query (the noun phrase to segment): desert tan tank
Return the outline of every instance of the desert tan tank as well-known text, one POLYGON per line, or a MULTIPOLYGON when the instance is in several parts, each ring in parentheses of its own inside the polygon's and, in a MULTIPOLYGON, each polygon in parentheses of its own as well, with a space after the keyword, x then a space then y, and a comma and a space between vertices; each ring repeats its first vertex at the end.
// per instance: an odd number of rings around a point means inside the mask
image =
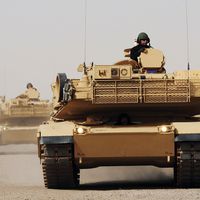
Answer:
POLYGON ((81 65, 78 67, 78 71, 82 71, 84 76, 80 79, 68 79, 65 73, 58 74, 55 82, 52 86, 54 93, 53 99, 54 103, 54 111, 50 120, 46 123, 40 126, 38 133, 38 153, 42 164, 45 186, 48 188, 67 188, 79 186, 79 170, 85 168, 90 168, 102 166, 118 166, 151 165, 159 167, 169 167, 174 168, 174 180, 177 186, 182 187, 200 187, 200 122, 198 116, 200 112, 200 70, 187 70, 179 71, 169 74, 164 70, 164 57, 162 52, 156 49, 150 48, 139 56, 139 67, 135 68, 131 60, 120 61, 112 65, 93 65, 89 66, 81 65))
POLYGON ((25 143, 36 143, 37 141, 36 133, 39 125, 44 121, 49 119, 49 116, 52 111, 52 103, 47 100, 40 100, 38 90, 30 83, 29 83, 25 92, 14 99, 6 100, 5 97, 1 97, 0 100, 0 144, 25 143))

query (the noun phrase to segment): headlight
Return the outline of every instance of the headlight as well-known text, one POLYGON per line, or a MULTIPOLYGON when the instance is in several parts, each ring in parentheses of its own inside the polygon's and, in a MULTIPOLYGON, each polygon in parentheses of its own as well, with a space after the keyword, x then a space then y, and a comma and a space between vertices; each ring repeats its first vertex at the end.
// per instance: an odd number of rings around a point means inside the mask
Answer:
POLYGON ((83 127, 76 127, 75 129, 75 133, 79 134, 83 134, 87 133, 87 129, 83 127))
POLYGON ((173 131, 173 126, 169 125, 163 125, 158 127, 158 131, 161 133, 167 133, 173 131))
POLYGON ((0 126, 0 131, 6 131, 7 129, 7 127, 5 126, 0 126))
POLYGON ((163 126, 160 128, 162 132, 167 132, 168 130, 169 129, 165 126, 163 126))
POLYGON ((84 129, 82 127, 78 127, 80 128, 77 128, 77 133, 82 134, 84 133, 84 129))

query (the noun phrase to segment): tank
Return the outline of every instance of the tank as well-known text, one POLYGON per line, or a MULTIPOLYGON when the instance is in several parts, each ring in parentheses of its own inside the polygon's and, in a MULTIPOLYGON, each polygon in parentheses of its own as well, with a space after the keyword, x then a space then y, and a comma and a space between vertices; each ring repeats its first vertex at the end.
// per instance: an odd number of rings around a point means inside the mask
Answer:
POLYGON ((177 187, 200 187, 200 123, 199 119, 200 107, 200 70, 181 70, 170 73, 166 73, 164 66, 164 55, 160 50, 149 48, 138 57, 138 66, 137 68, 132 60, 125 60, 109 65, 97 65, 91 64, 90 66, 80 65, 77 70, 83 73, 82 79, 69 79, 65 73, 58 73, 55 83, 52 84, 54 110, 49 121, 39 127, 38 134, 38 153, 42 166, 44 179, 44 183, 47 188, 70 188, 79 186, 80 174, 79 176, 80 169, 91 168, 102 166, 126 166, 149 165, 164 168, 174 168, 174 182, 177 187))
POLYGON ((24 93, 13 99, 6 99, 3 95, 0 99, 0 144, 10 144, 37 143, 37 139, 36 134, 38 127, 42 122, 49 119, 49 116, 52 111, 52 103, 48 100, 41 100, 39 97, 39 92, 31 83, 27 84, 27 89, 24 93))

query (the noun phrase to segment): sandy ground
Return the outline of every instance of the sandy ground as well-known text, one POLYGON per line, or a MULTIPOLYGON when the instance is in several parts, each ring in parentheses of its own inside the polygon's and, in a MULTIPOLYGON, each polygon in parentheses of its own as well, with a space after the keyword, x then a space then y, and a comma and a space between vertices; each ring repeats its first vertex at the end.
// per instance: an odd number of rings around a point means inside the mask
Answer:
POLYGON ((138 199, 151 200, 160 199, 164 200, 196 199, 200 199, 200 194, 199 189, 177 189, 173 187, 172 178, 172 169, 160 169, 153 167, 107 167, 85 170, 81 170, 81 187, 75 190, 51 190, 44 188, 43 184, 41 168, 36 152, 37 152, 36 145, 0 145, 0 200, 8 199, 10 200, 14 199, 23 200, 43 200, 47 199, 51 200, 60 199, 68 199, 72 200, 79 199, 87 200, 94 199, 112 199, 116 200, 123 199, 133 199, 140 200, 138 199))

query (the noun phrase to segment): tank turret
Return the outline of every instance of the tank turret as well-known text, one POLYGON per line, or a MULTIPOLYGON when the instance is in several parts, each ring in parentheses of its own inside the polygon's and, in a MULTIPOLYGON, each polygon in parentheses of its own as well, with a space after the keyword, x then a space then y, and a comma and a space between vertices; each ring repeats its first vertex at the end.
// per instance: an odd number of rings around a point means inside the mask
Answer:
MULTIPOLYGON (((161 51, 154 49, 146 49, 148 50, 139 57, 139 68, 136 70, 129 60, 117 62, 113 65, 93 65, 87 67, 86 72, 80 80, 74 79, 68 79, 66 74, 58 74, 56 80, 54 90, 53 89, 55 102, 57 109, 52 117, 60 119, 71 119, 95 113, 102 115, 102 109, 106 107, 104 113, 117 112, 127 112, 133 115, 148 115, 159 116, 166 115, 187 117, 195 115, 200 112, 199 103, 200 91, 198 86, 200 79, 200 70, 183 71, 177 71, 171 74, 165 73, 164 64, 164 57, 161 51)), ((83 66, 79 66, 79 70, 83 70, 83 66)))

